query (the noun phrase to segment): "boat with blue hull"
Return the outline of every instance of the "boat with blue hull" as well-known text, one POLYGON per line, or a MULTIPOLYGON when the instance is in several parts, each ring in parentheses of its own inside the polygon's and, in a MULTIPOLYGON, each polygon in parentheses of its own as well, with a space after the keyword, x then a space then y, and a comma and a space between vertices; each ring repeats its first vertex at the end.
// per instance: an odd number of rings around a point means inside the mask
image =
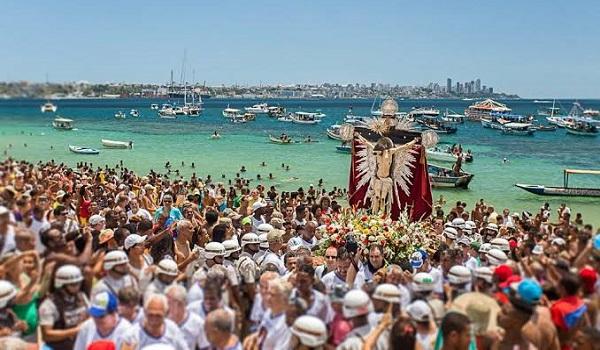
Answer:
POLYGON ((592 175, 600 175, 600 170, 569 169, 565 169, 563 173, 563 187, 553 186, 549 186, 534 184, 515 184, 515 186, 533 194, 548 196, 561 196, 584 197, 600 197, 600 188, 587 188, 569 187, 568 180, 569 182, 569 175, 577 174, 592 175))

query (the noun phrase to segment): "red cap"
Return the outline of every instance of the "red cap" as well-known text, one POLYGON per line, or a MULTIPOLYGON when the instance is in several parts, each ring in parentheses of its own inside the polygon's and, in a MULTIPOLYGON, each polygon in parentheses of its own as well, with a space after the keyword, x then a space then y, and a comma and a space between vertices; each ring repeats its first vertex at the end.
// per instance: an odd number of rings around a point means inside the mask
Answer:
POLYGON ((499 284, 499 287, 502 289, 508 288, 514 283, 519 282, 522 280, 521 276, 517 275, 513 275, 509 277, 508 277, 505 282, 499 284))
POLYGON ((586 293, 593 293, 598 277, 597 273, 593 268, 589 267, 584 267, 579 271, 579 275, 583 283, 583 286, 586 293))
POLYGON ((496 277, 496 281, 499 283, 506 281, 509 277, 513 275, 513 270, 507 265, 498 265, 494 270, 494 276, 496 277))
POLYGON ((88 345, 87 350, 116 350, 116 347, 113 341, 107 340, 96 340, 88 345))
POLYGON ((509 246, 511 250, 516 249, 518 245, 516 240, 510 240, 509 242, 509 246))

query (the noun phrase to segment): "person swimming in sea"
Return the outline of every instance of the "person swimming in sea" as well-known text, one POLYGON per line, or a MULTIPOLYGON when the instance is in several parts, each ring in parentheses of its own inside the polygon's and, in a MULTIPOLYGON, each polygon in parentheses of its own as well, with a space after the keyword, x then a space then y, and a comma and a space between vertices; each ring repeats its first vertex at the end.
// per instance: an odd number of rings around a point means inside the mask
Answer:
POLYGON ((261 166, 265 167, 266 165, 267 164, 263 161, 261 164, 261 166))
POLYGON ((240 171, 241 173, 242 171, 242 173, 247 171, 244 165, 242 165, 240 171))

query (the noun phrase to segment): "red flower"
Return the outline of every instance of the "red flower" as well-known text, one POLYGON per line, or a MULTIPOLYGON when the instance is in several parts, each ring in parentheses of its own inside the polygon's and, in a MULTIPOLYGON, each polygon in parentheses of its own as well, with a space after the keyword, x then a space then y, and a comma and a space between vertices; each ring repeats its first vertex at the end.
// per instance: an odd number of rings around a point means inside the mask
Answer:
POLYGON ((369 218, 365 215, 361 217, 361 221, 366 222, 368 219, 369 218))

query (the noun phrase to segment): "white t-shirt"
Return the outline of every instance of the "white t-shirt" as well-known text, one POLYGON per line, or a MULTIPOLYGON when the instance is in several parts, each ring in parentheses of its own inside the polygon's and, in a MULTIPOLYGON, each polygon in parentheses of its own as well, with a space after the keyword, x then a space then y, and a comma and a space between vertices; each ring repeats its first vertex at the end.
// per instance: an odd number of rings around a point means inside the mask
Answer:
POLYGON ((324 285, 325 286, 328 293, 332 291, 335 286, 335 285, 342 284, 346 285, 346 281, 341 279, 339 275, 338 275, 336 271, 331 271, 324 275, 321 279, 321 281, 324 285))
POLYGON ((40 252, 40 253, 45 251, 46 247, 42 244, 40 236, 40 232, 41 232, 50 228, 50 223, 46 220, 45 216, 41 221, 39 221, 33 217, 32 216, 32 221, 30 226, 29 227, 29 228, 34 234, 36 251, 40 252))
POLYGON ((179 328, 183 334, 186 342, 190 350, 195 350, 197 347, 201 349, 211 346, 207 339, 204 329, 204 321, 201 317, 194 313, 188 312, 186 317, 183 323, 178 325, 179 328))
POLYGON ((14 228, 12 225, 8 225, 8 228, 6 233, 4 236, 4 244, 0 251, 0 257, 7 253, 16 249, 15 232, 14 228))
POLYGON ((91 318, 83 322, 76 338, 73 350, 86 350, 88 345, 92 342, 98 340, 110 340, 114 342, 116 346, 116 349, 120 349, 121 345, 119 341, 123 335, 131 326, 130 322, 123 318, 119 318, 115 327, 106 337, 104 337, 98 333, 94 320, 91 318))
MULTIPOLYGON (((310 307, 306 312, 306 315, 314 316, 322 320, 327 324, 328 324, 333 320, 334 314, 333 310, 329 302, 329 298, 325 295, 313 289, 312 292, 312 299, 313 301, 310 307)), ((298 294, 297 288, 292 291, 292 296, 297 296, 298 294)))
POLYGON ((146 209, 140 208, 139 208, 136 213, 133 213, 131 209, 127 212, 128 220, 133 216, 135 215, 143 218, 144 219, 151 221, 153 219, 151 215, 146 209))
MULTIPOLYGON (((203 304, 203 301, 196 301, 187 305, 186 309, 189 313, 193 313, 197 315, 202 319, 206 319, 206 311, 203 304)), ((235 318, 235 313, 232 309, 227 306, 222 304, 220 307, 224 309, 224 310, 228 312, 235 318)))
POLYGON ((183 334, 175 323, 165 318, 165 325, 163 334, 157 338, 147 333, 142 326, 143 322, 132 326, 125 332, 119 341, 121 344, 130 346, 135 350, 140 350, 149 345, 156 344, 163 344, 170 345, 177 350, 190 350, 186 342, 183 334))
POLYGON ((285 274, 287 270, 283 262, 278 255, 273 252, 269 250, 267 250, 260 264, 261 269, 265 267, 268 264, 272 264, 276 266, 278 270, 279 275, 281 276, 285 275, 285 274))
POLYGON ((123 288, 131 286, 137 288, 138 286, 137 281, 130 275, 126 275, 119 279, 115 279, 111 276, 107 275, 100 280, 93 286, 91 294, 93 296, 100 292, 106 291, 115 294, 113 295, 118 295, 119 290, 123 288))
POLYGON ((288 343, 291 337, 291 333, 286 323, 286 318, 285 313, 273 317, 269 309, 264 315, 260 325, 258 329, 264 328, 267 332, 262 344, 261 350, 267 350, 288 349, 288 343))

